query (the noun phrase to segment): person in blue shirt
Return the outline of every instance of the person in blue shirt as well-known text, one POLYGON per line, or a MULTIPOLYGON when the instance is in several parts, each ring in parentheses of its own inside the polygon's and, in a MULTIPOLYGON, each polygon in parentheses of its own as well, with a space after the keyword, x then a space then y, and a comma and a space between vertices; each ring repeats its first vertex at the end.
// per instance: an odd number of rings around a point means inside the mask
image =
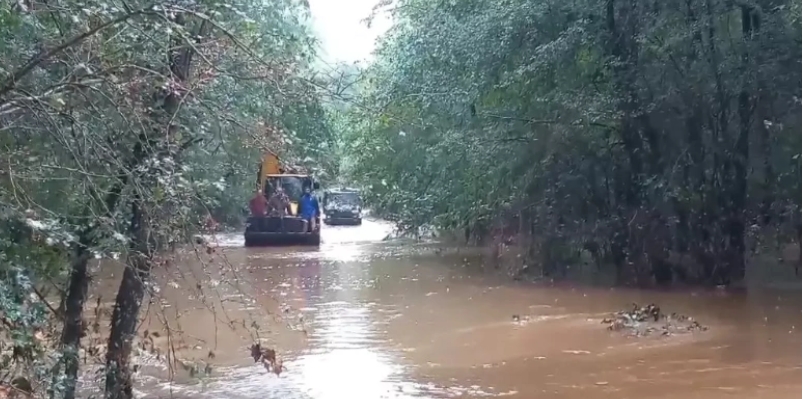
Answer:
POLYGON ((304 193, 300 200, 300 216, 307 221, 310 227, 310 231, 315 231, 316 227, 316 218, 320 216, 320 210, 318 201, 314 195, 312 195, 310 187, 304 187, 304 193))

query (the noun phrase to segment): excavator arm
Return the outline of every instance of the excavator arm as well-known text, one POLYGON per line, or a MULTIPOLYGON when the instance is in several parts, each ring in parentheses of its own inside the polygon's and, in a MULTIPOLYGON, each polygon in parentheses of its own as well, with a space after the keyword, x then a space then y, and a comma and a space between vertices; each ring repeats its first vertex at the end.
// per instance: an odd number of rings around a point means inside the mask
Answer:
POLYGON ((260 192, 264 192, 265 188, 266 181, 269 175, 276 175, 282 173, 282 169, 277 155, 271 152, 267 152, 262 159, 258 173, 258 178, 257 185, 260 192))

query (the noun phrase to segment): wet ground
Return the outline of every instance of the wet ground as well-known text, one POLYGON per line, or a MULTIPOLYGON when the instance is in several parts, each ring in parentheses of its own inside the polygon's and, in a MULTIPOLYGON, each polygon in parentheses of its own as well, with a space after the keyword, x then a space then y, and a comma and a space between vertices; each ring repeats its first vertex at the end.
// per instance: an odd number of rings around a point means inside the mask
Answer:
MULTIPOLYGON (((244 249, 239 236, 219 236, 215 253, 188 254, 177 265, 157 272, 160 290, 147 311, 140 333, 149 335, 146 354, 181 358, 185 365, 164 369, 165 362, 142 356, 141 397, 335 399, 484 397, 539 398, 792 398, 801 396, 801 292, 653 292, 617 289, 530 286, 478 271, 479 256, 465 251, 435 250, 433 245, 383 242, 391 227, 368 220, 360 227, 325 227, 321 249, 244 249), (667 337, 632 338, 607 330, 600 320, 608 313, 629 307, 633 303, 655 303, 665 310, 693 315, 709 330, 667 337), (249 345, 259 340, 264 347, 275 348, 284 368, 278 377, 250 358, 249 345), (189 371, 192 362, 211 375, 201 378, 189 371)), ((98 279, 94 292, 112 300, 116 285, 111 277, 98 279)))

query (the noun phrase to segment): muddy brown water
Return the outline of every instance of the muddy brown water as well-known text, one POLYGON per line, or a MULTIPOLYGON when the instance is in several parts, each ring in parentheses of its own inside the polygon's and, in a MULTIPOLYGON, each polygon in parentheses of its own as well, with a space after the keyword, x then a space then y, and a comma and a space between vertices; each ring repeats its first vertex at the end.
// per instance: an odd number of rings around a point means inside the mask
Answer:
MULTIPOLYGON (((145 312, 140 334, 149 334, 156 350, 143 351, 136 361, 144 366, 137 376, 139 397, 223 398, 345 399, 482 397, 541 398, 792 398, 801 396, 801 292, 750 291, 738 294, 717 291, 655 292, 637 290, 533 286, 478 271, 479 256, 466 251, 437 250, 431 245, 381 242, 391 228, 384 223, 368 221, 359 227, 324 227, 322 248, 244 249, 239 236, 216 236, 217 252, 189 254, 169 269, 157 271, 157 292, 145 312), (600 322, 607 313, 628 307, 632 303, 655 303, 666 311, 692 315, 710 330, 671 337, 630 338, 607 330, 600 322), (252 360, 248 347, 257 340, 277 350, 285 370, 277 377, 252 360), (165 353, 198 364, 210 364, 212 375, 198 379, 180 366, 166 367, 165 353)), ((95 282, 92 295, 113 299, 116 286, 115 268, 109 265, 95 282)), ((85 392, 91 391, 91 383, 84 383, 85 392)))

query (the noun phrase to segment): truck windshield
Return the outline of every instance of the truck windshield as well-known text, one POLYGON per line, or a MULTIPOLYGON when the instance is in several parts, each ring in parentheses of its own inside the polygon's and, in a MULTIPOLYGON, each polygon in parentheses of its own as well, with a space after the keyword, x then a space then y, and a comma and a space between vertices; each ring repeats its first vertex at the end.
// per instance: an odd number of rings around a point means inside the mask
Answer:
POLYGON ((331 204, 335 206, 360 206, 361 204, 360 196, 356 193, 329 193, 326 197, 326 202, 329 206, 331 204))

